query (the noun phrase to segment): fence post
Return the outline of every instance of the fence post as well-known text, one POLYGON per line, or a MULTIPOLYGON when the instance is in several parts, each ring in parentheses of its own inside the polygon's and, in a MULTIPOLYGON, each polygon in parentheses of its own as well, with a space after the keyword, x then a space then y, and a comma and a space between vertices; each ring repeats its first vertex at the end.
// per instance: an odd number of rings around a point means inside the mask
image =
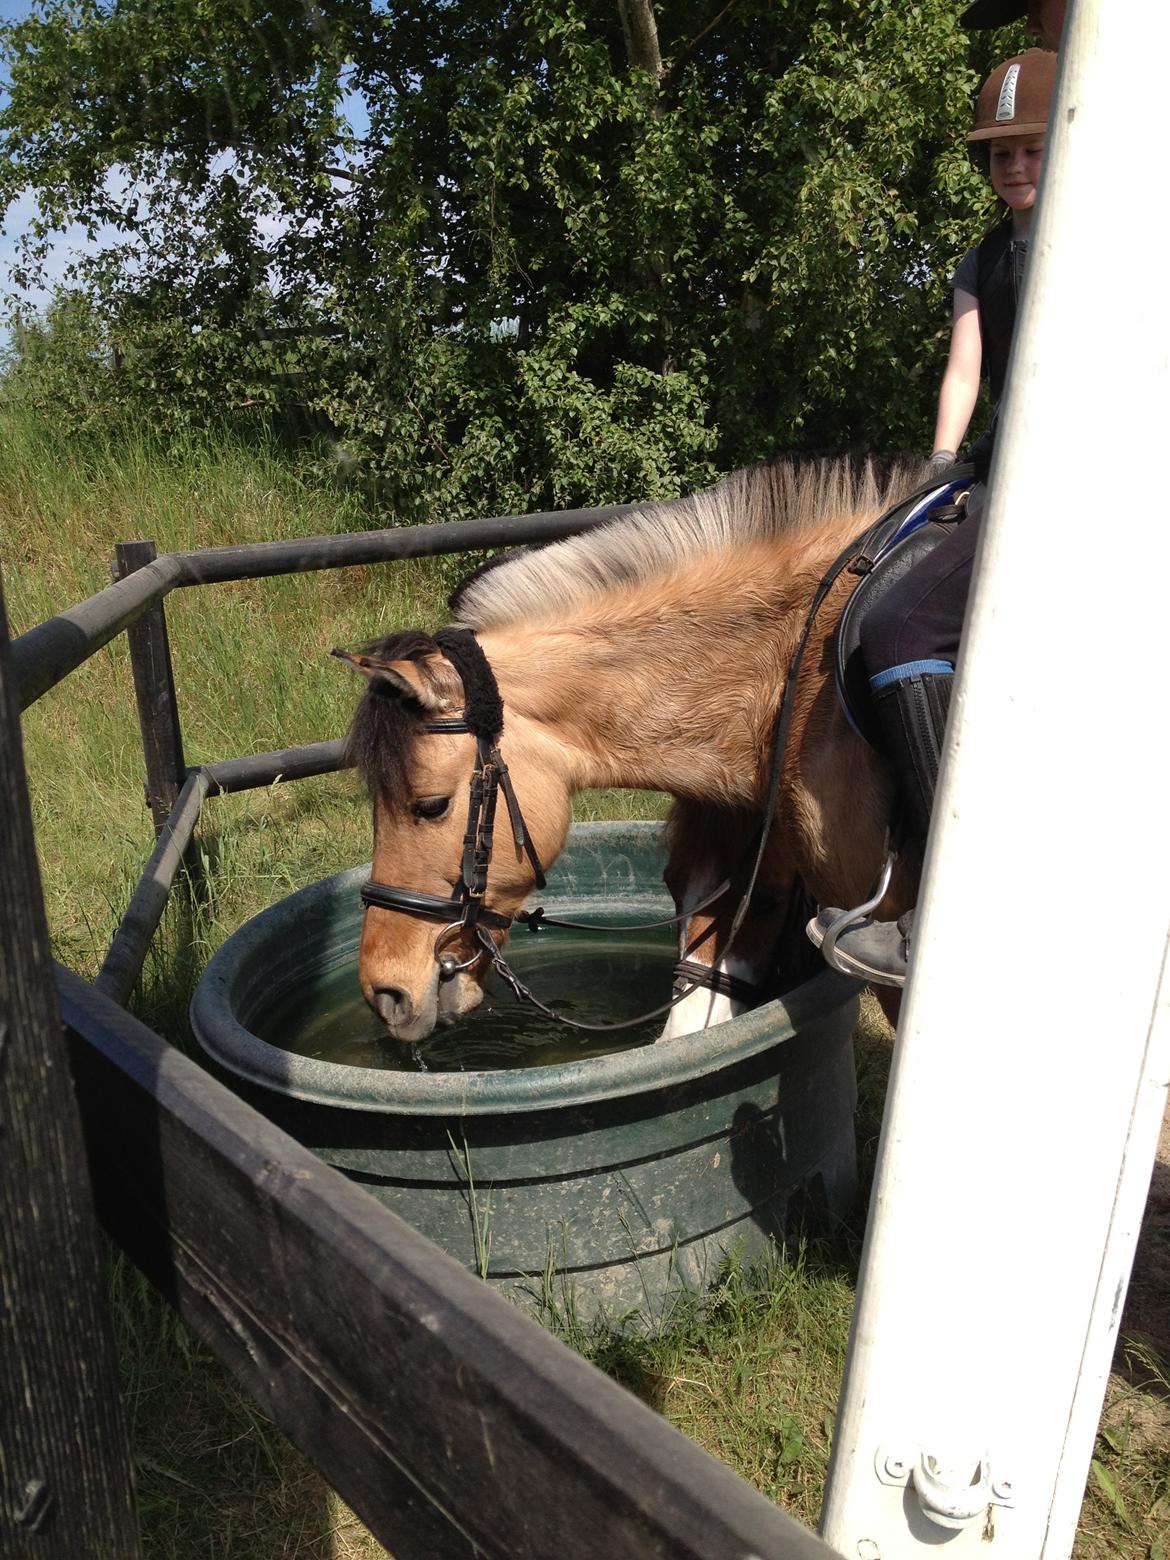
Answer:
MULTIPOLYGON (((169 648, 164 604, 160 601, 128 628, 127 633, 146 767, 146 800, 151 809, 156 836, 160 834, 186 778, 180 723, 169 648)), ((124 541, 116 545, 113 575, 117 581, 155 561, 158 552, 152 540, 124 541)))
POLYGON ((137 1560, 141 1553, 133 1497, 129 1456, 83 1143, 56 997, 24 772, 16 690, 8 659, 7 628, 0 587, 0 1000, 0 1270, 0 1552, 9 1560, 54 1554, 85 1560, 137 1560))
POLYGON ((1072 1552, 1170 1080, 1170 842, 1166 788, 1165 503, 1143 457, 1162 446, 1170 387, 1170 326, 1163 289, 1150 287, 1137 245, 1111 251, 1107 306, 1097 306, 1101 188, 1117 211, 1139 211, 1152 187, 1170 24, 1165 6, 1148 7, 1148 27, 1106 0, 1074 0, 1065 29, 1025 283, 971 589, 890 1080, 823 1521, 825 1539, 844 1556, 961 1560, 1066 1560, 1072 1552), (1117 128, 1124 123, 1135 157, 1117 159, 1117 128))

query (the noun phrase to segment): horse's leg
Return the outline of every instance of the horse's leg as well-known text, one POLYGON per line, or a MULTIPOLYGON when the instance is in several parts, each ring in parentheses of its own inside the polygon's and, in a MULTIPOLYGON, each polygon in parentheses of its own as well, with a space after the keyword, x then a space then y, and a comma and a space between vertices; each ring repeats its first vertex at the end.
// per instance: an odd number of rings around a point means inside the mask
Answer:
POLYGON ((900 1013, 903 991, 899 988, 875 984, 869 988, 877 1000, 887 1021, 892 1028, 896 1029, 900 1013))
MULTIPOLYGON (((894 804, 894 782, 888 764, 850 729, 840 710, 834 685, 827 683, 819 691, 809 710, 797 764, 783 802, 788 812, 795 857, 819 904, 847 909, 869 898, 890 846, 889 827, 894 804)), ((887 892, 874 912, 875 919, 894 920, 916 903, 921 866, 919 850, 912 842, 901 844, 887 892)), ((890 1025, 897 1027, 902 991, 874 984, 873 991, 890 1025)))
POLYGON ((671 1038, 710 1027, 758 1005, 774 989, 777 955, 790 905, 794 874, 779 837, 771 841, 754 892, 751 906, 730 950, 726 947, 730 928, 751 874, 759 825, 750 813, 683 799, 673 808, 667 831, 669 853, 665 876, 679 912, 700 901, 729 876, 731 886, 716 903, 690 916, 680 931, 680 961, 712 971, 711 985, 684 972, 677 983, 694 987, 671 1011, 661 1038, 671 1038))

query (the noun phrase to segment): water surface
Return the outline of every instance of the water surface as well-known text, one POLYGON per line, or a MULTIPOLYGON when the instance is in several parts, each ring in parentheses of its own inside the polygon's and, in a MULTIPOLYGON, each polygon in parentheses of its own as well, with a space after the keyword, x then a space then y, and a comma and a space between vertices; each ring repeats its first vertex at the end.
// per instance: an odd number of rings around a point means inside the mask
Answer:
MULTIPOLYGON (((520 1001, 496 975, 489 978, 483 1005, 464 1021, 438 1029, 427 1041, 414 1047, 390 1039, 358 989, 355 960, 287 989, 272 1010, 251 1025, 261 1038, 290 1052, 335 1064, 411 1072, 444 1072, 538 1067, 623 1051, 652 1043, 664 1026, 665 1014, 628 1029, 595 1033, 576 1031, 520 1001)), ((544 1004, 570 1020, 603 1023, 627 1019, 669 1001, 675 949, 670 928, 658 932, 588 933, 554 929, 536 938, 514 936, 504 953, 511 966, 544 1004)))

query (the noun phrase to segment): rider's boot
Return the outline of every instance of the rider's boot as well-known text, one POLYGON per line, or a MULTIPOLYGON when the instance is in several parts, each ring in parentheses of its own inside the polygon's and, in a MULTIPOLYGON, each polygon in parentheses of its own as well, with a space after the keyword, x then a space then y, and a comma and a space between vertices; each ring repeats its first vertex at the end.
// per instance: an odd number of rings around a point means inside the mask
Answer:
MULTIPOLYGON (((881 724, 886 753, 894 767, 909 832, 924 842, 929 828, 950 701, 953 669, 946 661, 929 660, 901 664, 870 679, 875 709, 881 724)), ((913 909, 894 922, 873 921, 866 905, 855 912, 826 907, 809 923, 808 934, 834 968, 872 983, 901 987, 905 985, 914 915, 913 909)))

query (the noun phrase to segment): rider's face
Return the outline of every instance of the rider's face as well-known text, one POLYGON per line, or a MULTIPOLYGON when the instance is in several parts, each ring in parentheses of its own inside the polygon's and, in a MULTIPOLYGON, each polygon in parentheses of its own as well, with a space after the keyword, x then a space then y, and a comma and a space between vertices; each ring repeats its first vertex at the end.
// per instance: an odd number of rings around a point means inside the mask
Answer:
POLYGON ((1028 136, 1023 135, 996 137, 990 143, 990 178, 994 190, 1013 212, 1023 212, 1031 209, 1035 202, 1040 176, 1044 146, 1044 134, 1028 136))
POLYGON ((1030 0, 1026 29, 1028 36, 1037 38, 1043 48, 1054 51, 1059 49, 1068 0, 1030 0))

